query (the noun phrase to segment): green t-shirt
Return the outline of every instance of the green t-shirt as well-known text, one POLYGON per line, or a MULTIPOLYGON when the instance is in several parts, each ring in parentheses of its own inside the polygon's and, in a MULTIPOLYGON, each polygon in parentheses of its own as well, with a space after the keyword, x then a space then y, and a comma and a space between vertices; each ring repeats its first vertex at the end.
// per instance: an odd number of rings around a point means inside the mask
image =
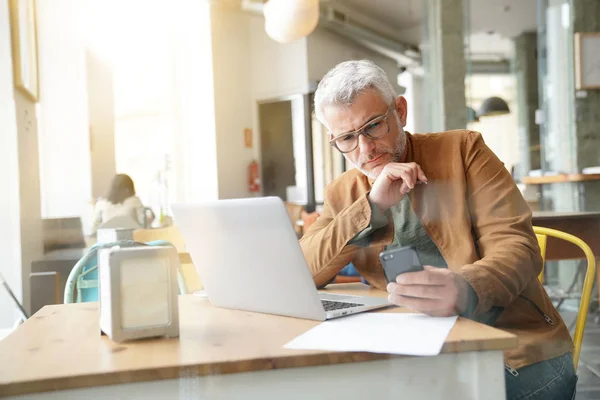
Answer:
MULTIPOLYGON (((391 214, 394 225, 394 241, 387 247, 398 246, 400 247, 411 246, 415 247, 422 265, 426 265, 447 268, 447 264, 437 246, 429 236, 425 230, 420 220, 412 208, 410 201, 409 196, 405 196, 400 202, 390 208, 385 214, 370 202, 371 210, 371 218, 370 225, 349 241, 350 244, 366 247, 370 245, 370 236, 374 231, 387 225, 388 221, 386 214, 391 214)), ((478 300, 477 295, 472 287, 468 285, 469 292, 468 294, 469 304, 468 308, 462 315, 467 317, 471 315, 477 306, 478 300)))
POLYGON ((370 235, 376 230, 387 225, 388 221, 386 214, 391 214, 394 225, 394 239, 392 244, 387 247, 397 246, 399 247, 412 246, 416 248, 420 260, 423 265, 429 265, 439 267, 448 267, 438 248, 428 235, 418 217, 414 212, 411 205, 409 197, 405 196, 399 203, 392 207, 385 214, 371 203, 371 218, 370 225, 350 240, 349 244, 353 244, 366 247, 370 244, 370 235))
POLYGON ((418 217, 414 212, 411 205, 409 197, 405 196, 402 200, 390 209, 394 224, 394 239, 390 247, 395 246, 402 247, 411 246, 416 249, 420 260, 423 265, 429 265, 439 267, 448 267, 436 244, 431 239, 427 233, 418 217))

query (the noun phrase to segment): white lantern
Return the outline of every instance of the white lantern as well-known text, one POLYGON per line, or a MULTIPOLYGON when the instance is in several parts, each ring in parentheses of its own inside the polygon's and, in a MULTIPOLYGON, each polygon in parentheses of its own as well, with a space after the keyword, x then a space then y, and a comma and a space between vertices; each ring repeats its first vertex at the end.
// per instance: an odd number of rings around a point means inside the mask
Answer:
POLYGON ((281 43, 288 43, 309 35, 317 26, 319 18, 319 0, 270 0, 264 5, 265 27, 266 33, 274 40, 281 43))

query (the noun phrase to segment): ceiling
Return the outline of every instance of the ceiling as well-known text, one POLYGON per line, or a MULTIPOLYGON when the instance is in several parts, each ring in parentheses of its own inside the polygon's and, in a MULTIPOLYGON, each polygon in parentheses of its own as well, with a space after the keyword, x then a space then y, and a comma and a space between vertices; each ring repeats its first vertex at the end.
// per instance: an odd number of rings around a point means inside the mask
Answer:
MULTIPOLYGON (((510 58, 512 54, 512 39, 525 31, 535 31, 537 27, 537 0, 465 0, 469 5, 469 12, 470 30, 469 45, 476 58, 495 60, 501 58, 510 58)), ((323 3, 343 5, 379 21, 384 25, 397 31, 399 36, 397 39, 409 44, 418 45, 421 41, 423 26, 425 0, 372 0, 368 1, 360 0, 322 0, 323 3)))
POLYGON ((333 0, 323 3, 328 4, 341 4, 381 22, 384 25, 399 32, 400 37, 398 39, 404 42, 415 46, 420 43, 423 18, 423 0, 371 0, 367 1, 361 0, 333 0))

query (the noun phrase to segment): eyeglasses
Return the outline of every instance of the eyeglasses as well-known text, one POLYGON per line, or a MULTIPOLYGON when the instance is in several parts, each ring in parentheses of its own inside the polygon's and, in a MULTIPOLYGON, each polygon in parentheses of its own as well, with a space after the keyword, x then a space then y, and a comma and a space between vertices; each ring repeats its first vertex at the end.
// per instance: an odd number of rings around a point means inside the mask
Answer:
POLYGON ((359 129, 355 131, 344 133, 330 140, 330 144, 342 153, 347 153, 351 152, 357 148, 359 143, 358 137, 363 134, 371 140, 376 140, 381 138, 389 132, 389 125, 387 120, 389 113, 392 108, 391 104, 385 114, 377 117, 368 122, 359 129))

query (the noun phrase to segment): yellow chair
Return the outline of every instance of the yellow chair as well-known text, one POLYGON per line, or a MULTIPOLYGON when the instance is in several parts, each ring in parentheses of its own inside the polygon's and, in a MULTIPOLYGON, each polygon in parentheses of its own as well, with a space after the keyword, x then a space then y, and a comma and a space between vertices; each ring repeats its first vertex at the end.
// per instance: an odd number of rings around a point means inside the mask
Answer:
MULTIPOLYGON (((542 258, 543 262, 542 266, 542 270, 538 276, 538 279, 543 285, 544 281, 544 271, 545 259, 547 240, 547 235, 543 234, 540 234, 536 233, 537 240, 539 245, 542 258)), ((534 226, 534 230, 536 229, 534 226)))
MULTIPOLYGON (((587 269, 584 281, 573 341, 574 341, 574 348, 572 356, 574 364, 575 370, 577 369, 588 311, 592 293, 596 271, 596 262, 595 257, 590 247, 583 241, 575 236, 555 229, 540 227, 533 227, 535 233, 537 237, 543 260, 545 260, 545 256, 547 245, 547 237, 553 237, 567 241, 579 247, 585 255, 587 260, 587 269)), ((543 268, 538 279, 543 283, 543 268)))

